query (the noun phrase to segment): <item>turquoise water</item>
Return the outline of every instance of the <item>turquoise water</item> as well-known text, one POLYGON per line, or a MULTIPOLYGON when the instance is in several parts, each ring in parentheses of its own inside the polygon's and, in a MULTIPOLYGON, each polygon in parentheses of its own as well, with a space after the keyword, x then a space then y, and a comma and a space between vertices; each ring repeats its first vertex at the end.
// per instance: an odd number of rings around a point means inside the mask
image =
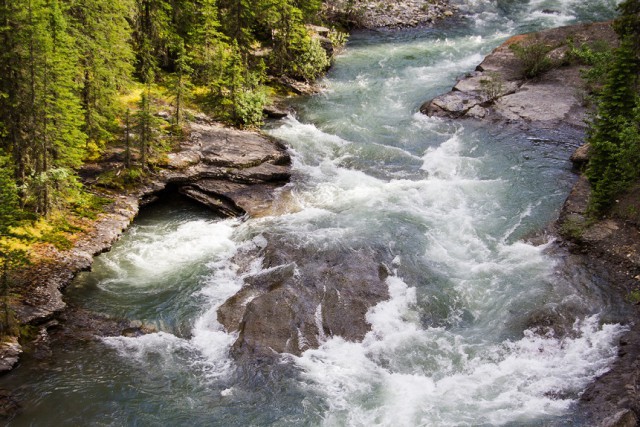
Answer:
MULTIPOLYGON (((0 387, 14 389, 25 410, 8 425, 172 425, 384 426, 545 425, 575 419, 571 406, 588 383, 610 366, 621 327, 616 324, 616 310, 589 272, 570 267, 551 242, 536 247, 524 240, 554 219, 574 180, 567 158, 580 141, 575 129, 559 129, 536 134, 493 126, 428 118, 416 112, 422 102, 448 90, 459 75, 472 70, 488 52, 512 34, 581 21, 611 18, 615 1, 487 1, 475 0, 460 5, 464 16, 443 27, 397 32, 356 33, 323 83, 323 93, 291 102, 296 114, 268 125, 265 131, 288 144, 295 161, 292 181, 281 194, 279 214, 244 220, 221 220, 196 207, 175 202, 148 208, 110 252, 97 257, 92 273, 82 273, 66 292, 71 302, 104 314, 143 322, 159 332, 136 338, 114 337, 72 346, 58 345, 50 361, 25 360, 18 369, 0 380, 0 387), (388 255, 393 274, 388 280, 391 299, 376 306, 366 315, 372 330, 360 344, 338 338, 323 339, 320 349, 306 351, 301 357, 285 356, 276 366, 237 366, 227 353, 237 336, 226 333, 216 320, 216 308, 243 285, 236 255, 247 247, 265 248, 272 235, 305 249, 370 248, 388 255), (541 314, 560 313, 573 332, 565 337, 530 327, 541 314)), ((248 260, 253 272, 261 271, 260 259, 248 260)))

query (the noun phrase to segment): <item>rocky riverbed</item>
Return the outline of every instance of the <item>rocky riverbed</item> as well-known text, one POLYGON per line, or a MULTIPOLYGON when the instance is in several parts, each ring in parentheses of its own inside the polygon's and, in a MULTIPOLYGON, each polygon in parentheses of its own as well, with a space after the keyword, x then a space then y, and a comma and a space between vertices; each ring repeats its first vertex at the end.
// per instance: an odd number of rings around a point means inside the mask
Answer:
MULTIPOLYGON (((111 204, 80 235, 72 249, 63 252, 51 246, 43 249, 38 262, 23 271, 16 280, 22 287, 19 298, 14 302, 13 308, 19 322, 33 330, 34 340, 27 345, 36 353, 46 356, 50 340, 49 332, 64 326, 62 335, 71 336, 74 330, 84 337, 93 333, 97 335, 113 335, 137 329, 144 333, 143 325, 131 325, 97 316, 83 310, 70 310, 65 312, 62 324, 58 315, 66 309, 62 291, 78 272, 90 269, 94 256, 109 249, 136 216, 140 207, 155 201, 163 191, 176 191, 224 216, 260 215, 268 210, 275 190, 287 183, 290 175, 290 158, 285 148, 275 141, 258 133, 227 128, 201 117, 190 125, 190 137, 173 153, 169 155, 167 163, 153 175, 149 181, 129 191, 120 192, 110 196, 111 204)), ((18 361, 22 348, 16 339, 2 344, 0 370, 10 370, 18 361)), ((105 161, 87 166, 82 173, 86 176, 95 176, 118 167, 118 162, 105 161)))
MULTIPOLYGON (((609 23, 592 23, 548 30, 537 33, 512 37, 487 56, 474 72, 462 76, 450 91, 423 104, 420 110, 426 115, 456 119, 481 120, 530 130, 569 127, 582 131, 586 130, 589 106, 585 101, 585 84, 581 77, 583 66, 567 60, 568 44, 569 39, 575 46, 600 40, 610 44, 615 44, 615 35, 609 23), (548 57, 551 61, 551 69, 533 78, 526 78, 522 60, 515 55, 512 45, 534 43, 548 46, 548 57)), ((638 187, 621 197, 609 217, 596 221, 588 216, 587 207, 590 191, 589 182, 580 172, 588 159, 588 145, 583 145, 572 156, 576 171, 580 175, 562 209, 558 220, 552 227, 554 233, 563 237, 559 244, 566 247, 585 264, 610 284, 609 292, 619 295, 637 307, 640 284, 640 222, 637 214, 640 202, 638 187)), ((628 318, 629 332, 621 338, 618 358, 610 370, 588 387, 579 401, 579 410, 593 426, 636 426, 640 412, 640 330, 634 318, 628 318)), ((636 308, 632 313, 639 314, 636 308)))
POLYGON ((385 0, 357 0, 353 1, 343 0, 334 0, 325 3, 324 13, 330 22, 341 22, 350 27, 365 29, 390 28, 405 28, 431 24, 443 19, 453 17, 458 8, 445 0, 413 0, 403 1, 395 0, 391 1, 385 0))

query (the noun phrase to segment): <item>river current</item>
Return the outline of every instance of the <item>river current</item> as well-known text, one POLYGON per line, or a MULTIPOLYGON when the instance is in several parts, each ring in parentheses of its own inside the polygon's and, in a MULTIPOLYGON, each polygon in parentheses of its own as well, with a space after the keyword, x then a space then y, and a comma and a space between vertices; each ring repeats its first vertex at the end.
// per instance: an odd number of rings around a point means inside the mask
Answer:
MULTIPOLYGON (((0 379, 0 388, 13 389, 25 409, 8 425, 201 426, 468 426, 581 425, 573 405, 586 386, 609 367, 617 352, 615 345, 624 328, 617 323, 618 305, 608 297, 601 281, 587 270, 565 265, 567 257, 551 241, 535 246, 526 240, 554 220, 575 179, 567 158, 580 142, 571 130, 552 130, 534 134, 506 128, 429 118, 416 112, 421 103, 450 89, 456 77, 475 68, 485 55, 511 35, 573 23, 613 18, 615 0, 472 0, 459 3, 462 17, 432 29, 355 33, 325 80, 322 94, 293 101, 296 114, 266 126, 266 132, 288 144, 294 160, 292 182, 280 191, 273 214, 245 220, 216 218, 201 208, 178 202, 159 204, 145 210, 111 251, 96 258, 92 273, 82 273, 67 290, 67 300, 87 309, 152 325, 159 332, 137 337, 114 337, 72 346, 56 345, 52 358, 44 362, 27 358, 17 370, 0 379), (216 309, 244 284, 233 257, 242 248, 265 245, 272 234, 305 248, 382 248, 393 256, 389 286, 391 298, 375 306, 366 315, 372 329, 360 343, 323 337, 321 346, 298 357, 287 355, 277 365, 241 370, 228 355, 236 336, 225 332, 216 319, 216 309), (553 315, 569 323, 570 332, 558 337, 550 329, 534 328, 536 318, 553 315)), ((260 270, 260 259, 252 260, 254 273, 260 270)))

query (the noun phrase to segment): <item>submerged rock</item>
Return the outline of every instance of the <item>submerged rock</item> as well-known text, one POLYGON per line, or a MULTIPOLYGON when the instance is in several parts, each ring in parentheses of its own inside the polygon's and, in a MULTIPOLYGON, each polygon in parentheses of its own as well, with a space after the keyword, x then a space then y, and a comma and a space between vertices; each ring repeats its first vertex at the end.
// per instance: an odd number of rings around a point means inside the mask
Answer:
POLYGON ((262 272, 244 276, 245 284, 241 290, 222 305, 218 312, 218 320, 229 332, 238 332, 239 336, 232 349, 233 354, 240 360, 269 359, 283 352, 299 355, 305 350, 318 347, 328 337, 339 336, 349 341, 360 341, 371 328, 364 317, 370 308, 389 297, 386 279, 389 274, 382 255, 370 248, 346 249, 321 249, 301 246, 276 236, 267 236, 268 245, 254 254, 242 254, 241 256, 262 257, 262 272))

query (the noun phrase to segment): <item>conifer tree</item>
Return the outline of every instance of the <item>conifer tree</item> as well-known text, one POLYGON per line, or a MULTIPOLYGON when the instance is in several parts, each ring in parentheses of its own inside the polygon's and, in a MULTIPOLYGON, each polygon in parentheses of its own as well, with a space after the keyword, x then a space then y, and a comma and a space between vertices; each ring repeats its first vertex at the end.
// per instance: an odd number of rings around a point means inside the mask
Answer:
POLYGON ((11 153, 15 168, 16 183, 23 189, 22 204, 28 203, 39 214, 46 215, 50 211, 53 193, 73 180, 73 172, 60 172, 80 165, 84 152, 85 136, 81 129, 83 120, 75 78, 77 74, 77 54, 74 48, 74 42, 69 33, 64 13, 57 0, 28 0, 24 2, 7 0, 0 11, 3 16, 2 37, 8 47, 3 53, 3 73, 0 78, 3 95, 0 107, 5 126, 2 142, 3 148, 11 153))
POLYGON ((588 140, 591 146, 591 156, 587 171, 587 175, 593 188, 590 206, 593 212, 600 214, 606 211, 612 204, 616 195, 627 188, 632 182, 640 176, 640 98, 640 48, 638 44, 640 37, 640 0, 626 0, 618 6, 622 14, 614 21, 614 27, 620 39, 620 45, 615 50, 606 81, 598 101, 597 115, 590 128, 588 140))
POLYGON ((46 215, 51 211, 53 192, 63 192, 68 185, 76 183, 72 170, 81 166, 85 151, 86 135, 82 132, 83 115, 75 79, 76 74, 77 52, 74 48, 74 42, 67 30, 67 25, 57 0, 47 0, 43 6, 42 27, 37 23, 37 31, 42 31, 42 35, 38 37, 40 44, 40 58, 36 58, 40 69, 38 91, 35 95, 36 104, 35 109, 39 115, 35 119, 34 139, 37 143, 36 149, 37 159, 34 171, 36 185, 36 206, 39 213, 46 215))
POLYGON ((4 156, 0 156, 0 336, 11 335, 14 333, 13 328, 13 317, 10 309, 9 298, 11 290, 11 272, 25 263, 25 255, 23 251, 11 247, 7 239, 10 235, 11 231, 11 227, 17 223, 20 215, 18 199, 18 195, 8 157, 4 156))
POLYGON ((246 52, 250 49, 255 39, 252 29, 254 28, 255 20, 255 12, 257 8, 256 2, 252 2, 248 0, 219 0, 219 11, 222 24, 222 30, 228 37, 236 42, 238 47, 241 51, 246 52))
POLYGON ((93 155, 97 155, 107 141, 112 138, 116 128, 116 117, 118 113, 117 97, 119 92, 128 85, 133 69, 133 54, 131 46, 131 29, 127 18, 131 8, 130 0, 71 0, 68 13, 71 22, 70 29, 75 39, 80 61, 78 71, 81 84, 81 99, 84 112, 84 130, 88 137, 88 147, 93 155))
POLYGON ((199 13, 189 38, 190 44, 188 47, 191 64, 194 70, 194 77, 196 82, 211 87, 213 82, 221 78, 225 52, 229 50, 226 38, 220 31, 221 26, 218 17, 218 10, 216 4, 216 0, 200 0, 199 5, 199 13))
POLYGON ((27 137, 27 122, 30 115, 29 105, 30 101, 28 80, 29 70, 27 63, 29 52, 28 48, 30 35, 29 12, 28 5, 18 0, 3 0, 0 4, 0 34, 2 45, 0 52, 0 121, 2 121, 2 131, 0 135, 1 147, 12 156, 15 178, 18 185, 24 184, 28 172, 29 152, 29 142, 27 137))
POLYGON ((155 76, 161 65, 168 65, 169 60, 168 45, 170 38, 170 21, 171 9, 170 4, 163 0, 135 0, 135 4, 133 22, 133 46, 137 57, 136 70, 141 80, 145 83, 150 82, 155 76))
POLYGON ((136 119, 138 138, 138 145, 140 156, 140 163, 143 169, 148 169, 148 159, 150 148, 153 138, 152 132, 153 126, 153 118, 151 108, 150 91, 146 91, 141 94, 141 97, 138 106, 138 110, 136 114, 136 119))
POLYGON ((171 88, 174 95, 174 124, 177 129, 182 125, 184 103, 189 91, 190 85, 188 76, 190 75, 193 70, 190 66, 187 54, 185 48, 184 43, 181 39, 176 48, 175 72, 171 80, 171 88))

